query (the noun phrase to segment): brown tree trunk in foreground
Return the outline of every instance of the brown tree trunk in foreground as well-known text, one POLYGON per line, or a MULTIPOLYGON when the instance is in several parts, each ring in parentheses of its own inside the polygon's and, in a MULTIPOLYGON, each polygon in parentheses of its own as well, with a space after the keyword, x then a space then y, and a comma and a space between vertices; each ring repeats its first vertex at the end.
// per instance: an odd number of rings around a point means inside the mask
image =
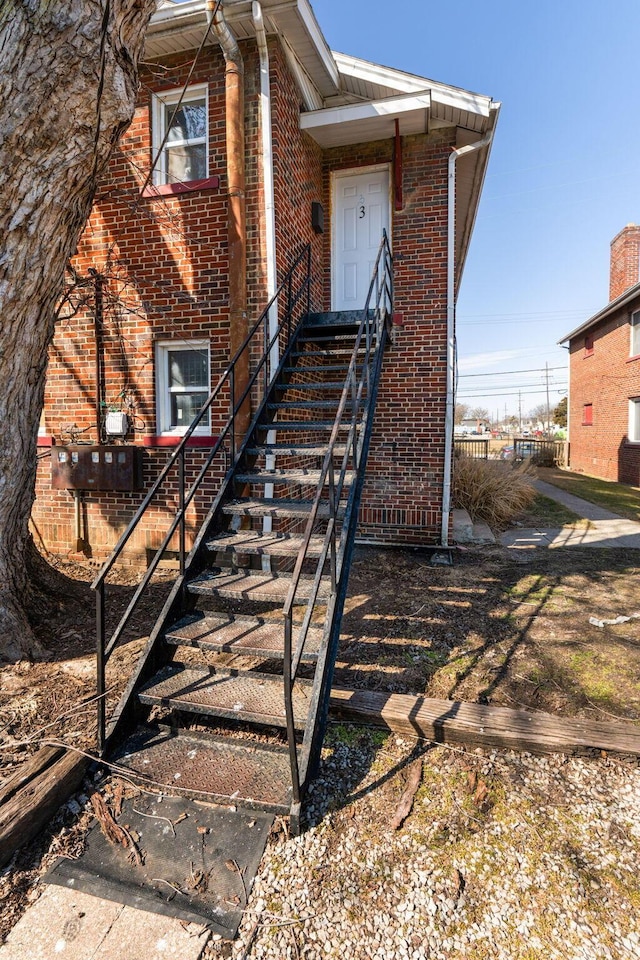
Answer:
POLYGON ((53 337, 56 305, 61 293, 65 266, 75 248, 90 211, 96 184, 121 134, 132 118, 137 88, 137 66, 154 0, 0 0, 0 661, 40 654, 27 620, 29 588, 26 564, 29 540, 28 524, 35 491, 37 434, 43 400, 48 347, 53 337))

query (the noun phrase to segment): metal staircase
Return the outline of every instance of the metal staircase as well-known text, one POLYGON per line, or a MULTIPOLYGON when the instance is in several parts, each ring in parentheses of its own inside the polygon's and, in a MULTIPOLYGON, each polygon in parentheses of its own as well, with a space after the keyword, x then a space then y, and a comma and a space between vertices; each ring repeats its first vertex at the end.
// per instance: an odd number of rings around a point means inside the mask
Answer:
POLYGON ((382 239, 365 308, 349 315, 310 313, 310 250, 300 255, 143 502, 95 582, 98 632, 98 747, 101 755, 127 768, 131 777, 157 791, 290 815, 292 829, 297 832, 304 793, 317 768, 324 731, 383 353, 393 304, 392 263, 386 234, 382 239), (176 548, 180 571, 114 716, 106 723, 107 663, 150 585, 160 560, 176 548), (119 622, 107 637, 108 574, 148 511, 178 484, 178 504, 164 538, 119 622), (218 411, 223 402, 229 411, 222 430, 192 482, 187 484, 189 440, 207 410, 218 411), (188 516, 217 473, 218 488, 190 552, 185 551, 188 516), (250 358, 250 383, 239 387, 235 372, 245 350, 250 358), (237 418, 250 400, 254 413, 246 436, 238 437, 237 418))

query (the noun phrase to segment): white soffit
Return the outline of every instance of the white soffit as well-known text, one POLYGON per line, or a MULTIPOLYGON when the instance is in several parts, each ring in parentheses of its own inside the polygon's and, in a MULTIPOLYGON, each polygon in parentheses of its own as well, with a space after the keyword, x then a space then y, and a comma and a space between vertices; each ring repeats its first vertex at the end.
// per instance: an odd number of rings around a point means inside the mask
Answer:
POLYGON ((404 95, 319 110, 301 114, 299 126, 324 148, 391 138, 395 133, 395 119, 399 121, 400 132, 403 136, 428 132, 431 101, 430 91, 424 90, 418 94, 404 95))

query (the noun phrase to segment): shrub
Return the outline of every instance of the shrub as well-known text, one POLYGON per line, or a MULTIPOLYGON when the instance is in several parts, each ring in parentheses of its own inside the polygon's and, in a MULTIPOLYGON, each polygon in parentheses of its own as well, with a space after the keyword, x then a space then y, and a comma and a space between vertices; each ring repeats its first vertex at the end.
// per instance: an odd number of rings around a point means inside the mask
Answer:
POLYGON ((529 463, 522 463, 516 466, 505 462, 474 459, 462 455, 454 458, 452 497, 453 506, 466 509, 473 521, 481 520, 498 529, 504 528, 530 504, 535 497, 535 490, 530 481, 534 473, 529 463))

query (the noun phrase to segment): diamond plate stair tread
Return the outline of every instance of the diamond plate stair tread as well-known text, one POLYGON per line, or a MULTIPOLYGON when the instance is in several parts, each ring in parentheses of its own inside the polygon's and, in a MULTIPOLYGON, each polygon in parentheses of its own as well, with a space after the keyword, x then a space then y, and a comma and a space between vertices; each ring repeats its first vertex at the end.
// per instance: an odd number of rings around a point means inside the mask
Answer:
MULTIPOLYGON (((282 677, 249 672, 235 674, 221 671, 211 672, 206 668, 186 667, 170 664, 159 671, 154 678, 141 688, 138 695, 141 703, 167 706, 184 711, 212 716, 236 719, 257 724, 280 727, 286 727, 283 686, 282 677)), ((298 729, 304 728, 311 698, 312 686, 310 682, 296 681, 293 692, 294 721, 298 729)))
MULTIPOLYGON (((283 602, 287 597, 292 578, 286 575, 266 574, 238 571, 233 573, 204 573, 189 582, 188 586, 189 592, 204 595, 214 595, 231 598, 238 598, 251 601, 283 602)), ((300 578, 295 603, 304 603, 310 598, 313 584, 313 577, 300 578)), ((330 595, 330 578, 323 578, 320 584, 317 600, 321 602, 328 600, 330 595)))
MULTIPOLYGON (((307 518, 311 510, 312 501, 261 498, 257 499, 242 499, 230 501, 223 506, 222 510, 224 514, 256 517, 269 516, 276 518, 307 518)), ((318 519, 325 519, 329 518, 329 506, 327 502, 321 501, 318 511, 318 519)), ((344 514, 344 510, 339 507, 337 512, 340 519, 344 514)))
MULTIPOLYGON (((283 372, 288 373, 312 373, 316 374, 319 372, 338 372, 342 371, 347 372, 350 365, 346 362, 341 364, 324 364, 316 366, 307 366, 301 365, 283 367, 283 372)), ((358 364, 356 369, 360 370, 362 365, 358 364)), ((296 386, 290 382, 289 386, 296 386)), ((309 354, 301 354, 304 356, 309 354)))
MULTIPOLYGON (((178 645, 189 645, 208 650, 231 653, 250 657, 259 656, 281 659, 284 654, 284 623, 280 621, 264 621, 254 618, 242 618, 223 615, 218 617, 206 616, 196 620, 188 616, 180 621, 165 635, 167 642, 178 645)), ((309 627, 302 660, 307 662, 316 661, 323 638, 323 629, 319 627, 309 627)), ((294 624, 293 638, 295 644, 299 624, 294 624)))
POLYGON ((282 410, 291 409, 310 410, 315 409, 324 410, 337 409, 338 399, 332 400, 291 401, 271 402, 266 405, 269 410, 282 410))
MULTIPOLYGON (((298 430, 310 431, 317 430, 333 430, 335 420, 319 421, 306 420, 292 421, 281 421, 275 420, 268 423, 262 423, 258 425, 258 429, 262 431, 277 430, 297 431, 298 430)), ((339 425, 339 430, 343 432, 351 428, 351 422, 344 422, 339 425)), ((357 430, 362 426, 361 422, 357 423, 357 430)))
MULTIPOLYGON (((282 444, 264 444, 249 448, 245 451, 248 455, 265 456, 325 456, 329 449, 328 445, 282 444)), ((334 447, 334 456, 339 457, 343 457, 346 451, 346 446, 342 445, 334 447)))
POLYGON ((315 389, 324 390, 342 390, 345 385, 345 380, 340 381, 318 381, 298 383, 285 383, 276 385, 279 391, 286 391, 295 389, 306 390, 311 390, 315 389))
POLYGON ((127 740, 113 759, 130 771, 134 780, 137 773, 143 785, 151 784, 169 795, 177 792, 198 798, 226 804, 232 803, 279 813, 289 813, 291 801, 291 774, 288 752, 282 749, 265 747, 255 743, 227 738, 194 736, 187 733, 175 735, 147 730, 139 730, 127 740))
MULTIPOLYGON (((225 533, 207 540, 207 548, 213 552, 220 551, 244 554, 277 556, 296 557, 303 543, 303 537, 284 533, 267 533, 257 530, 240 530, 234 533, 225 533)), ((312 537, 309 542, 308 557, 319 557, 323 549, 324 539, 320 537, 312 537)))
MULTIPOLYGON (((237 474, 235 478, 238 481, 252 484, 267 483, 284 484, 311 485, 317 487, 321 474, 321 470, 293 469, 291 470, 258 470, 250 472, 237 474)), ((354 474, 352 470, 345 473, 344 483, 349 486, 354 480, 354 474)), ((325 485, 329 481, 325 477, 325 485)))

